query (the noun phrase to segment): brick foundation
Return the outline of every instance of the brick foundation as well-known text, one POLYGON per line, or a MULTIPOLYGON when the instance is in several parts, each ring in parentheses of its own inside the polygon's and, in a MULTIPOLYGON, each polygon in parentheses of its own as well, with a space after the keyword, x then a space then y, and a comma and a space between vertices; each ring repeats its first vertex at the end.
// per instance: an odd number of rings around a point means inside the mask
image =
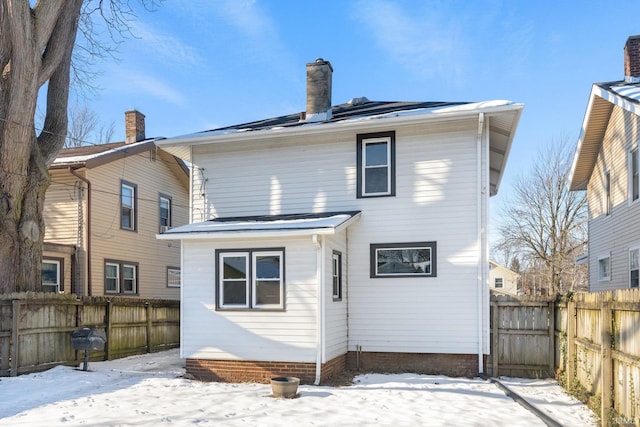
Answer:
MULTIPOLYGON (((420 374, 443 375, 455 377, 474 377, 478 375, 478 354, 451 354, 429 353, 399 353, 377 352, 348 352, 347 357, 347 368, 354 371, 391 373, 396 372, 408 372, 420 374)), ((482 360, 486 371, 486 354, 482 360)))
MULTIPOLYGON (((271 378, 279 376, 292 376, 300 378, 301 383, 314 383, 316 374, 316 363, 278 362, 247 361, 192 359, 188 358, 186 362, 186 373, 197 379, 205 381, 228 382, 252 382, 269 383, 271 378)), ((346 355, 341 355, 322 365, 321 374, 321 382, 343 372, 346 368, 346 355)))
MULTIPOLYGON (((321 376, 321 383, 348 370, 363 372, 378 372, 383 373, 410 372, 420 374, 445 375, 455 377, 474 377, 478 375, 478 360, 475 354, 398 353, 377 352, 350 352, 337 357, 322 365, 321 376)), ((314 383, 316 374, 315 363, 247 361, 193 359, 188 358, 186 362, 186 373, 199 380, 222 382, 252 382, 269 383, 271 378, 279 376, 292 376, 300 378, 301 383, 314 383)), ((487 356, 484 356, 484 372, 486 372, 487 356)))

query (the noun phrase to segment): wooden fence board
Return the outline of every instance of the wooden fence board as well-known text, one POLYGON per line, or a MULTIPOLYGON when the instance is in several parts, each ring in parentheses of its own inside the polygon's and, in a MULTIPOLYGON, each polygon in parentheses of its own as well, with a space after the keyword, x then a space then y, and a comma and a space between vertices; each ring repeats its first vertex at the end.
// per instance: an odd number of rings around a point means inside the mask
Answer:
POLYGON ((122 298, 86 297, 82 299, 67 295, 35 294, 29 293, 0 297, 0 377, 40 371, 58 365, 76 365, 83 359, 83 352, 76 352, 71 345, 70 334, 73 330, 83 327, 90 327, 104 331, 108 337, 105 351, 91 351, 90 360, 103 360, 179 347, 179 301, 151 300, 147 301, 133 298, 122 298))

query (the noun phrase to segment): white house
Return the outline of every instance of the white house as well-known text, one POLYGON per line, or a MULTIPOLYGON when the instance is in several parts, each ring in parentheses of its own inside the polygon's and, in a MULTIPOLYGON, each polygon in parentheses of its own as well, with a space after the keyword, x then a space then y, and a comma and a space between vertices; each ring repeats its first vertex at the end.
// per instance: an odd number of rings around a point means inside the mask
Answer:
POLYGON ((499 294, 518 295, 520 290, 518 288, 518 281, 521 275, 495 262, 490 260, 489 263, 489 288, 499 294))
POLYGON ((348 367, 366 369, 397 369, 453 375, 474 375, 483 372, 488 349, 488 260, 487 227, 489 196, 496 195, 523 105, 505 101, 475 102, 375 102, 360 98, 331 107, 332 65, 320 58, 307 66, 307 107, 305 112, 158 141, 158 146, 191 163, 191 224, 160 234, 158 238, 182 240, 181 353, 187 360, 187 372, 198 378, 229 381, 266 380, 272 376, 291 375, 316 383, 348 367))

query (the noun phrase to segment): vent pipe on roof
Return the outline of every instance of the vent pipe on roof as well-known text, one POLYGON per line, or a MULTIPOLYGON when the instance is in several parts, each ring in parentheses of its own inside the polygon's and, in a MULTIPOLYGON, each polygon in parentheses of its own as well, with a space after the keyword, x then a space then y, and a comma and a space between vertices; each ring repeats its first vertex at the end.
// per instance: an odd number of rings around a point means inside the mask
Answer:
POLYGON ((314 122, 330 120, 332 116, 332 105, 331 101, 332 87, 332 77, 333 69, 329 61, 326 61, 319 57, 315 62, 306 64, 307 80, 307 93, 306 114, 304 120, 307 122, 314 122))
POLYGON ((640 35, 636 35, 628 38, 624 48, 624 66, 625 82, 630 83, 640 83, 640 35))
POLYGON ((125 143, 129 144, 141 141, 145 139, 145 115, 140 112, 136 110, 130 110, 125 112, 125 143))

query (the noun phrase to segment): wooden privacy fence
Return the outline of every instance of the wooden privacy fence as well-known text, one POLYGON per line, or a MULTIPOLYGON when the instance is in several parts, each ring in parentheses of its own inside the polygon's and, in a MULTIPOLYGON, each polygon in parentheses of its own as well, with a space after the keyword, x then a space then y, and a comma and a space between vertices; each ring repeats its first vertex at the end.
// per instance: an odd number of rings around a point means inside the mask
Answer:
POLYGON ((534 378, 555 377, 571 393, 589 401, 591 408, 600 413, 602 425, 640 425, 640 289, 589 293, 578 293, 567 295, 556 301, 543 301, 491 295, 491 353, 488 363, 488 373, 493 376, 505 375, 534 378))
POLYGON ((45 370, 57 365, 77 365, 84 353, 73 349, 70 337, 72 331, 84 326, 104 331, 108 341, 103 351, 91 351, 91 360, 107 360, 179 347, 180 334, 179 313, 179 301, 167 300, 147 300, 119 297, 87 297, 77 298, 73 295, 65 295, 24 293, 0 297, 0 376, 11 376, 45 370))

